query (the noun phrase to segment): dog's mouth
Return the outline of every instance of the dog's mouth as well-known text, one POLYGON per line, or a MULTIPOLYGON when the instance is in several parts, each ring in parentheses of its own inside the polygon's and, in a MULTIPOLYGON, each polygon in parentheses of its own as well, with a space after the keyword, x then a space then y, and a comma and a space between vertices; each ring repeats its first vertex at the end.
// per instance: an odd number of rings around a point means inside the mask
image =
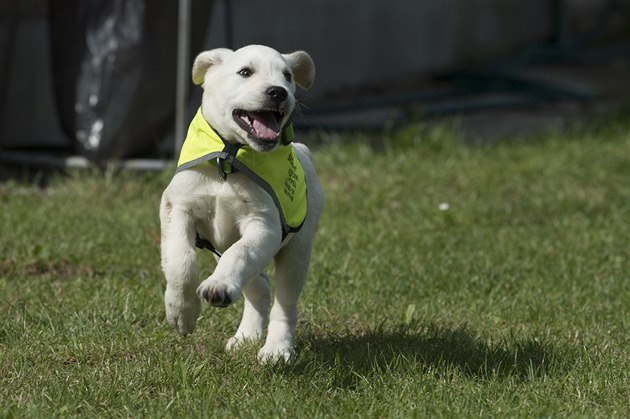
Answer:
POLYGON ((248 111, 236 108, 233 112, 233 118, 240 128, 246 131, 251 138, 264 141, 276 141, 280 135, 281 124, 284 117, 284 112, 268 110, 248 111))

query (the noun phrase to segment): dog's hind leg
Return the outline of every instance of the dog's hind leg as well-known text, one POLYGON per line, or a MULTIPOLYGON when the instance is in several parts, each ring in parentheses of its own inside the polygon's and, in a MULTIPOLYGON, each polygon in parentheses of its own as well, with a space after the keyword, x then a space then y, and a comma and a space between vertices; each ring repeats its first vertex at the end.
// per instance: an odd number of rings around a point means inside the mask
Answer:
POLYGON ((165 305, 167 321, 180 335, 187 335, 194 331, 200 311, 201 305, 196 293, 198 278, 198 269, 194 245, 195 241, 195 230, 194 223, 187 211, 179 210, 167 199, 163 198, 160 209, 161 231, 161 245, 162 267, 167 282, 165 293, 165 305))
POLYGON ((243 287, 244 303, 244 309, 241 322, 234 336, 229 339, 226 346, 227 351, 238 349, 241 345, 247 341, 259 340, 262 337, 269 310, 270 298, 269 279, 265 273, 261 273, 250 281, 243 287))
POLYGON ((288 361, 293 352, 292 344, 297 322, 297 302, 306 278, 310 259, 311 247, 311 240, 303 240, 299 237, 295 237, 275 257, 276 276, 275 281, 275 300, 270 315, 270 319, 266 341, 258 355, 260 362, 288 361))

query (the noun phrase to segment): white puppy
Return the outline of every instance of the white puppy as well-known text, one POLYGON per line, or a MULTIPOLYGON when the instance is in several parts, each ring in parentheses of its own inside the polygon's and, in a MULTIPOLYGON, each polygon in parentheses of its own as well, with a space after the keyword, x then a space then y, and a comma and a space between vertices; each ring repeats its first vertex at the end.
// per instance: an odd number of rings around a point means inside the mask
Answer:
POLYGON ((323 194, 306 146, 289 142, 292 132, 288 121, 295 105, 294 96, 296 85, 308 90, 314 81, 315 69, 310 56, 302 50, 285 55, 265 46, 251 45, 237 50, 217 49, 201 53, 195 60, 192 72, 193 81, 204 88, 201 108, 190 127, 175 175, 163 194, 160 207, 162 268, 166 278, 165 304, 167 320, 178 333, 185 335, 194 331, 202 299, 214 306, 225 307, 236 301, 242 292, 245 299, 242 321, 234 336, 228 340, 226 348, 231 351, 244 342, 263 337, 265 323, 269 320, 267 339, 259 354, 260 361, 289 360, 297 319, 297 301, 307 275, 313 238, 323 206, 323 194), (211 248, 217 253, 217 267, 209 277, 199 284, 195 245, 211 248), (274 259, 276 277, 275 300, 269 315, 270 296, 269 280, 262 270, 274 259))

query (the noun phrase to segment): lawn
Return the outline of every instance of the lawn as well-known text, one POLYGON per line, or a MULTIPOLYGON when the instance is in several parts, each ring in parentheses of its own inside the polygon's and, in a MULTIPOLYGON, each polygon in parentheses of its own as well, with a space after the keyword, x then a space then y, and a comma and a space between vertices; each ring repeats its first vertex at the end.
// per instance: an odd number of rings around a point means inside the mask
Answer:
MULTIPOLYGON (((102 416, 151 417, 284 417, 569 416, 628 417, 630 413, 630 242, 630 120, 627 113, 560 134, 552 132, 530 139, 483 146, 463 145, 453 128, 411 125, 376 142, 366 134, 348 135, 315 147, 314 155, 327 200, 316 243, 309 278, 301 299, 295 361, 287 365, 258 365, 255 344, 232 356, 222 348, 237 326, 243 301, 227 309, 204 308, 195 334, 182 339, 165 322, 162 298, 164 282, 159 265, 158 202, 171 173, 75 173, 54 177, 45 190, 9 180, 0 184, 0 417, 102 416)), ((210 256, 200 251, 206 276, 213 267, 210 256)))

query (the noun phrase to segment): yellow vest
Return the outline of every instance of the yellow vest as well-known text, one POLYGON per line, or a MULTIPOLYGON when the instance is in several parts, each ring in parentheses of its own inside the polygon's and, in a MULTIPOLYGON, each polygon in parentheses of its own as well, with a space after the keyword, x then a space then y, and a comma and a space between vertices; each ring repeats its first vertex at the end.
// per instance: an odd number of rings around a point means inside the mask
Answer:
POLYGON ((176 171, 179 172, 207 161, 216 166, 224 180, 230 172, 237 171, 242 173, 262 187, 272 198, 279 211, 282 223, 283 238, 289 233, 299 231, 305 219, 307 211, 306 180, 302 166, 290 142, 293 136, 293 131, 291 125, 284 129, 281 137, 282 145, 270 152, 258 152, 245 145, 228 143, 219 136, 209 125, 199 109, 189 127, 188 133, 181 150, 176 171))

